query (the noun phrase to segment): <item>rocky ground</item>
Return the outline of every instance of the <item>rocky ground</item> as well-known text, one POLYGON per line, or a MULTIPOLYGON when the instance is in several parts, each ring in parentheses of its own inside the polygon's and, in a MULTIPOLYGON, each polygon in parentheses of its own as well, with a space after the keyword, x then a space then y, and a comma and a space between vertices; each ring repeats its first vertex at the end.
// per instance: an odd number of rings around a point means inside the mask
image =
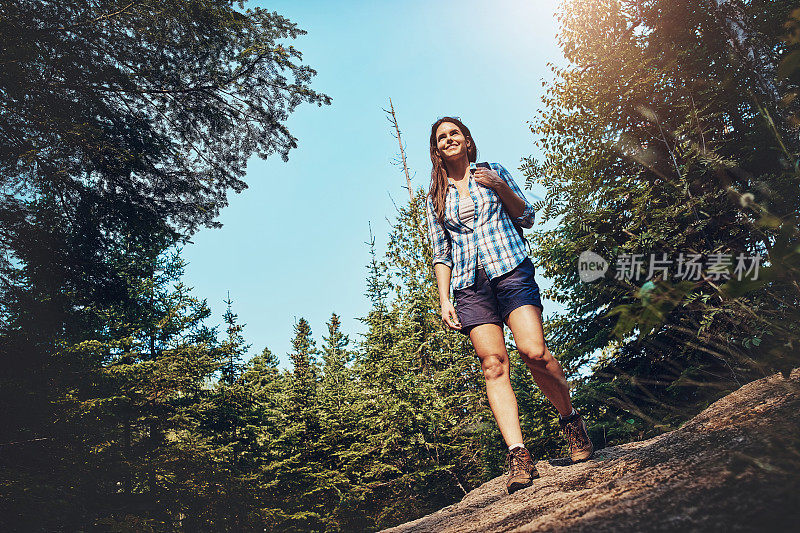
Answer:
POLYGON ((615 531, 800 531, 800 369, 795 369, 789 378, 777 374, 749 384, 720 400, 678 429, 648 440, 598 450, 590 461, 573 465, 566 461, 539 461, 536 465, 541 477, 530 487, 507 495, 503 475, 491 480, 467 494, 461 501, 422 518, 384 531, 389 532, 500 532, 559 531, 582 532, 615 531))

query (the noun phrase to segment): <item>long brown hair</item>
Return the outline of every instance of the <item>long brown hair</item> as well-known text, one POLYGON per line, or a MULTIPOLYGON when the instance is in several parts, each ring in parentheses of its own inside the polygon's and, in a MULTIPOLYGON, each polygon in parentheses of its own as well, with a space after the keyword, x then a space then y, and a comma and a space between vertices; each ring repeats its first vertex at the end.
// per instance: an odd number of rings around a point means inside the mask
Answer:
POLYGON ((441 117, 431 126, 430 145, 430 155, 432 164, 431 179, 429 194, 433 204, 434 211, 439 222, 443 224, 445 203, 448 186, 446 166, 437 146, 436 132, 438 128, 442 123, 447 122, 454 124, 458 127, 468 142, 468 146, 467 153, 469 162, 476 162, 477 158, 477 148, 469 130, 457 117, 441 117))

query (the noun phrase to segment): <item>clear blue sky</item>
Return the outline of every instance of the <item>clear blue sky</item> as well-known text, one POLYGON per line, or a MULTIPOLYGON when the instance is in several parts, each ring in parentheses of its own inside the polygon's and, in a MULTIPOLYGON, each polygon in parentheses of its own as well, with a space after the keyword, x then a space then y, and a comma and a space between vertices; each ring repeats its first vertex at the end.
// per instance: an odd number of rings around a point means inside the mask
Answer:
MULTIPOLYGON (((369 309, 365 286, 370 222, 379 254, 385 252, 389 220, 396 216, 391 197, 398 203, 408 200, 402 169, 393 164, 399 149, 383 111, 392 97, 406 146, 413 187, 428 186, 430 167, 428 140, 431 124, 442 115, 459 115, 471 130, 479 150, 479 160, 501 162, 524 189, 524 177, 518 169, 524 156, 535 155, 529 122, 541 106, 542 80, 552 78, 546 62, 564 62, 555 41, 555 0, 517 1, 340 1, 285 0, 269 2, 249 2, 285 16, 309 33, 289 43, 303 52, 303 62, 318 71, 311 86, 333 98, 330 106, 301 105, 287 122, 298 143, 285 163, 277 156, 264 161, 254 156, 248 163, 247 188, 240 194, 229 192, 229 203, 219 218, 224 228, 200 230, 182 254, 188 262, 184 279, 197 297, 206 298, 213 312, 209 325, 221 324, 228 290, 251 351, 248 358, 268 346, 280 359, 282 368, 288 368, 294 323, 305 316, 319 347, 332 311, 337 313, 353 345, 366 330, 356 317, 365 317, 369 309)), ((546 316, 556 308, 556 302, 543 300, 546 316)), ((529 198, 545 196, 541 188, 532 189, 529 198)), ((537 271, 537 280, 542 289, 550 285, 537 271)))

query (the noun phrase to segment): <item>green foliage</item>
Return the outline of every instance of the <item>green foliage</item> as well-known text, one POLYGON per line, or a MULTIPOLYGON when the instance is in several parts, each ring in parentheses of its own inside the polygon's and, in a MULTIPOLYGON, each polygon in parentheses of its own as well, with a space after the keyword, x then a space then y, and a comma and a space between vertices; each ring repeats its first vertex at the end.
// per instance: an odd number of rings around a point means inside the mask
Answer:
POLYGON ((244 326, 237 323, 237 315, 233 313, 231 308, 232 302, 229 295, 225 302, 227 306, 223 319, 226 325, 227 339, 220 344, 219 351, 219 357, 226 362, 221 367, 221 380, 227 384, 232 384, 238 377, 242 370, 242 358, 252 345, 245 345, 242 333, 244 326))
POLYGON ((604 442, 622 441, 673 427, 745 381, 798 364, 791 348, 797 340, 798 266, 798 154, 796 84, 792 56, 797 46, 797 15, 792 2, 723 2, 595 0, 562 4, 559 41, 569 63, 565 68, 552 67, 555 77, 543 99, 544 107, 531 125, 544 158, 526 160, 525 174, 548 188, 547 198, 538 204, 543 220, 558 219, 558 227, 535 235, 536 262, 554 283, 547 296, 565 304, 568 310, 550 321, 545 332, 577 384, 577 403, 593 413, 591 426, 604 428, 604 442), (716 252, 734 257, 729 280, 704 270, 700 280, 683 280, 657 273, 648 281, 615 276, 615 258, 626 252, 677 260, 680 254, 699 254, 705 262, 716 252), (590 284, 578 281, 575 258, 584 250, 592 250, 613 263, 606 277, 590 284), (764 257, 757 280, 735 278, 737 255, 764 257))
MULTIPOLYGON (((405 522, 448 505, 501 472, 506 450, 487 402, 484 378, 468 339, 442 327, 424 220, 424 190, 416 190, 393 222, 386 256, 378 259, 372 235, 365 291, 371 303, 364 336, 354 347, 333 312, 319 348, 304 317, 294 326, 290 370, 278 370, 278 357, 266 347, 252 359, 230 297, 226 301, 224 338, 204 324, 211 310, 180 282, 184 266, 177 243, 201 225, 214 226, 228 187, 241 190, 245 162, 252 153, 286 155, 295 142, 282 123, 299 102, 329 102, 306 85, 314 71, 295 62, 300 53, 277 42, 303 33, 285 19, 258 9, 242 14, 225 1, 76 2, 18 2, 0 7, 0 27, 6 44, 0 52, 0 129, 7 140, 0 151, 0 168, 11 192, 1 199, 0 310, 0 408, 0 525, 4 531, 371 531, 405 522)), ((545 323, 545 337, 570 376, 576 406, 587 417, 593 441, 599 445, 641 438, 680 425, 687 417, 748 379, 796 365, 799 290, 797 49, 800 14, 790 2, 584 0, 563 5, 560 44, 570 64, 555 73, 533 128, 544 158, 527 160, 524 170, 548 189, 539 217, 559 219, 557 228, 533 235, 538 271, 554 282, 546 295, 568 308, 545 323), (609 276, 589 285, 578 280, 575 257, 588 248, 607 258, 623 253, 740 253, 765 256, 757 280, 707 277, 683 283, 665 275, 646 282, 609 276)), ((511 349, 512 379, 526 443, 537 459, 563 454, 554 410, 535 385, 516 351, 511 349)))
POLYGON ((360 471, 371 501, 380 502, 379 513, 373 514, 376 527, 387 527, 432 511, 455 501, 478 484, 499 473, 504 456, 496 461, 493 453, 501 442, 486 401, 482 372, 468 340, 456 333, 445 331, 441 322, 427 236, 419 222, 424 219, 424 191, 419 189, 407 207, 400 208, 389 238, 386 260, 378 262, 373 253, 367 294, 373 302, 373 308, 366 319, 369 327, 354 366, 360 388, 358 402, 362 417, 361 439, 355 441, 348 454, 360 471), (394 288, 392 301, 387 301, 388 287, 394 288))
POLYGON ((230 188, 241 192, 246 164, 251 155, 287 154, 297 144, 283 123, 300 102, 329 103, 330 99, 308 87, 314 71, 299 63, 300 53, 282 41, 304 33, 283 17, 258 9, 239 12, 231 1, 20 1, 0 6, 0 132, 0 167, 5 193, 0 200, 0 361, 4 367, 0 382, 0 472, 0 526, 4 530, 78 531, 98 528, 166 531, 181 528, 188 531, 252 530, 278 514, 253 476, 261 475, 265 438, 279 423, 274 402, 250 393, 247 383, 280 399, 285 388, 267 367, 252 367, 244 380, 240 363, 246 351, 233 311, 226 313, 228 340, 218 343, 216 329, 203 325, 211 310, 180 282, 183 265, 173 247, 203 226, 220 227, 215 220, 230 188))

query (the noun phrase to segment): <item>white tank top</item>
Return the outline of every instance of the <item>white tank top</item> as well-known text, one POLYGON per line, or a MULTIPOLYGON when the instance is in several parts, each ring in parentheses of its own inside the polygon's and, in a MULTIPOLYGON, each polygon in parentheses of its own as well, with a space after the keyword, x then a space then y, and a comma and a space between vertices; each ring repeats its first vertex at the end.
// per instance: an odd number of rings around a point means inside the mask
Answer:
MULTIPOLYGON (((475 205, 471 197, 467 195, 461 195, 459 199, 459 217, 461 221, 468 225, 472 225, 475 215, 475 205)), ((483 268, 480 259, 480 255, 478 255, 477 264, 477 268, 483 268)))

